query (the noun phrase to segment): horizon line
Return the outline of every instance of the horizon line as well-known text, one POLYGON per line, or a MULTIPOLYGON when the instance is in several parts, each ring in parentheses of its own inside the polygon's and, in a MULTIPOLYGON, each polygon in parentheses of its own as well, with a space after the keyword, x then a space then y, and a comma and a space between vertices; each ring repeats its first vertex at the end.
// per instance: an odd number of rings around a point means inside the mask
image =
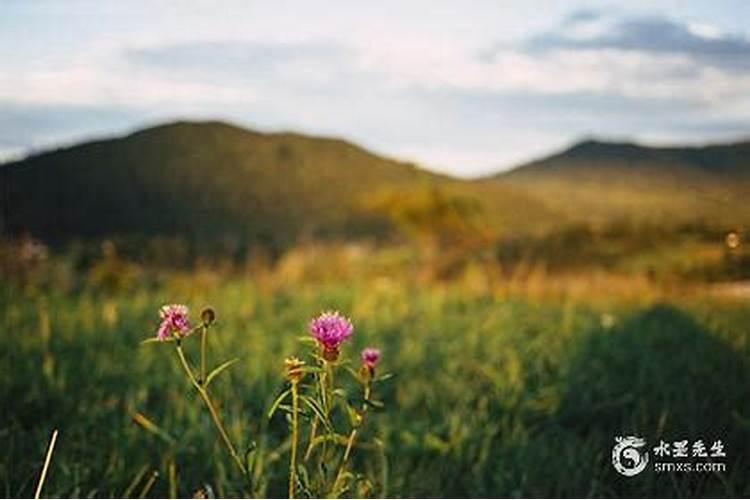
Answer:
POLYGON ((750 142, 750 132, 731 139, 718 141, 704 140, 676 142, 672 141, 648 141, 626 136, 586 134, 582 134, 577 140, 567 141, 565 146, 553 149, 548 153, 534 156, 506 167, 488 167, 484 173, 456 174, 447 167, 431 166, 410 158, 383 152, 378 148, 374 148, 346 135, 325 134, 301 128, 269 128, 243 124, 236 120, 224 118, 194 117, 174 117, 142 121, 138 125, 127 127, 117 127, 118 131, 84 134, 77 138, 55 141, 42 145, 25 147, 22 151, 5 155, 0 151, 0 167, 20 162, 42 155, 65 150, 97 142, 124 139, 133 135, 159 128, 181 124, 206 125, 212 124, 229 126, 246 132, 269 136, 274 135, 296 135, 312 139, 341 141, 382 159, 411 165, 415 168, 435 174, 461 180, 481 180, 501 175, 566 152, 584 143, 597 143, 616 146, 632 146, 654 150, 685 149, 698 149, 721 146, 730 146, 750 142))

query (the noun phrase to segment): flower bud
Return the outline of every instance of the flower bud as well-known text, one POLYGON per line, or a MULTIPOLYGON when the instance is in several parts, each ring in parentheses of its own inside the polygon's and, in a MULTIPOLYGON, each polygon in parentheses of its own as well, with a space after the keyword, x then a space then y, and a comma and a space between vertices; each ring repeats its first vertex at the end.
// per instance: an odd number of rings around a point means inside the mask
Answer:
POLYGON ((213 308, 207 305, 201 312, 200 316, 205 326, 211 325, 215 320, 215 312, 213 308))
POLYGON ((322 352, 322 356, 326 361, 330 362, 334 362, 338 359, 339 355, 339 351, 338 347, 324 347, 322 352))
POLYGON ((374 377, 375 367, 379 361, 381 355, 380 350, 372 347, 369 347, 364 349, 361 353, 362 366, 361 373, 364 378, 369 381, 374 377))
POLYGON ((288 380, 293 383, 297 383, 303 378, 304 374, 301 368, 305 365, 304 361, 292 356, 285 359, 284 363, 286 368, 288 380))

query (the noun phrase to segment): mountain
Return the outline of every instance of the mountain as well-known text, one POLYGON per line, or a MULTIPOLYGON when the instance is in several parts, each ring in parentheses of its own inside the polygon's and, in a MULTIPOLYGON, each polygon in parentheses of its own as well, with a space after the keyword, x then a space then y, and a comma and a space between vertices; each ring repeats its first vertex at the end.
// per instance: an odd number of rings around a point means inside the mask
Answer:
POLYGON ((630 144, 584 141, 565 151, 493 177, 467 181, 427 172, 411 164, 385 158, 342 140, 289 133, 261 133, 219 122, 178 122, 145 129, 123 137, 98 140, 38 154, 0 166, 1 236, 30 235, 54 245, 108 238, 138 249, 157 240, 160 251, 185 247, 190 254, 242 254, 257 244, 276 252, 305 239, 390 238, 405 231, 419 238, 429 235, 448 242, 457 235, 481 234, 479 241, 501 235, 550 232, 576 223, 605 224, 623 219, 668 225, 691 223, 711 224, 724 228, 750 226, 750 142, 701 148, 651 148, 630 144))
POLYGON ((550 217, 543 204, 510 188, 456 180, 421 170, 408 163, 386 159, 342 140, 287 133, 261 133, 218 122, 179 122, 146 129, 121 138, 94 141, 41 154, 0 166, 2 177, 2 233, 8 235, 30 234, 50 243, 62 243, 76 239, 175 237, 183 239, 199 252, 216 250, 240 252, 257 243, 273 249, 282 249, 302 238, 347 238, 361 236, 387 236, 393 232, 393 221, 372 201, 384 197, 395 200, 429 189, 475 200, 486 209, 483 224, 493 227, 519 218, 521 210, 546 220, 550 217))
POLYGON ((523 190, 543 199, 553 211, 572 220, 603 222, 614 219, 626 218, 668 224, 698 222, 721 226, 740 227, 750 224, 750 207, 747 201, 750 197, 750 141, 700 147, 648 147, 630 143, 620 143, 588 140, 579 143, 562 152, 521 166, 493 177, 496 182, 523 190))
POLYGON ((509 174, 513 175, 548 172, 563 168, 568 174, 573 170, 588 170, 593 168, 600 170, 622 169, 637 170, 643 169, 652 170, 691 170, 695 173, 726 175, 750 176, 750 140, 737 143, 696 147, 647 147, 632 143, 585 140, 562 152, 513 169, 509 174))

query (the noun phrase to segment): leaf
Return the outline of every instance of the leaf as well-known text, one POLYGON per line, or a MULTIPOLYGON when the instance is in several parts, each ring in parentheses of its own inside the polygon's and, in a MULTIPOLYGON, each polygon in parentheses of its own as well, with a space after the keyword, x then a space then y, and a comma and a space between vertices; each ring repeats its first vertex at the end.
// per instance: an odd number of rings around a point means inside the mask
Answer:
POLYGON ((349 419, 350 425, 355 426, 360 422, 361 418, 357 410, 347 403, 346 406, 347 414, 349 419))
POLYGON ((253 470, 255 462, 257 449, 257 445, 255 441, 252 441, 248 446, 245 453, 245 462, 246 470, 249 472, 253 470))
POLYGON ((362 381, 360 374, 358 371, 349 366, 344 366, 344 368, 353 378, 361 383, 362 381))
POLYGON ((316 353, 312 353, 311 356, 318 364, 322 366, 324 363, 328 363, 327 362, 323 357, 316 353))
POLYGON ((237 362, 241 358, 235 358, 220 365, 210 372, 206 379, 205 384, 206 388, 214 378, 230 366, 237 362))
POLYGON ((384 403, 381 401, 368 399, 366 402, 369 405, 377 409, 381 409, 384 407, 384 403))
MULTIPOLYGON (((326 434, 315 437, 312 441, 312 446, 314 447, 324 442, 329 442, 331 441, 338 445, 345 446, 348 444, 348 437, 340 434, 333 433, 331 434, 326 434)), ((361 444, 357 444, 356 447, 361 447, 361 444)))
POLYGON ((375 378, 373 382, 382 382, 390 379, 394 377, 396 375, 392 373, 386 373, 376 378, 375 378))
POLYGON ((274 414, 279 406, 286 397, 291 393, 291 389, 287 389, 280 394, 272 404, 268 412, 268 418, 270 419, 274 414))
POLYGON ((332 489, 327 498, 339 498, 349 491, 350 487, 349 482, 352 480, 356 480, 356 476, 352 473, 348 471, 341 474, 341 475, 334 484, 332 489))
POLYGON ((134 421, 146 430, 152 433, 165 441, 170 444, 175 444, 176 440, 166 431, 153 422, 140 412, 137 412, 131 415, 134 421))
POLYGON ((313 366, 304 366, 298 369, 304 373, 319 373, 323 371, 321 368, 313 366))
POLYGON ((162 340, 157 337, 151 337, 146 339, 145 339, 140 342, 140 345, 144 345, 154 343, 173 342, 176 340, 174 337, 170 337, 167 339, 162 340))
POLYGON ((333 429, 330 422, 328 418, 317 403, 317 402, 306 396, 300 396, 301 401, 303 402, 311 409, 324 425, 329 432, 329 433, 333 433, 333 429))
POLYGON ((300 484, 305 490, 309 490, 310 484, 309 477, 306 467, 301 463, 297 463, 297 478, 300 484))

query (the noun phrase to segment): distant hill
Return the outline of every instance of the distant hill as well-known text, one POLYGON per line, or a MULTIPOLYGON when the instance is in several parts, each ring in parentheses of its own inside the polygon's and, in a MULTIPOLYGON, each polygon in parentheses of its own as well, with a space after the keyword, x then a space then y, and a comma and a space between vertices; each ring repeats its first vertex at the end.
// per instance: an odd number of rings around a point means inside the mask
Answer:
POLYGON ((52 244, 108 238, 129 241, 135 246, 164 237, 163 248, 184 241, 193 253, 242 254, 256 244, 277 251, 304 239, 392 238, 400 222, 412 228, 443 230, 456 225, 463 216, 473 218, 466 227, 485 235, 543 233, 573 223, 600 224, 623 219, 669 224, 693 222, 733 227, 750 225, 750 143, 700 148, 649 148, 635 145, 585 141, 563 152, 490 178, 466 181, 427 172, 411 164, 381 157, 343 140, 288 133, 261 133, 218 122, 178 122, 141 130, 125 137, 94 141, 35 155, 0 166, 1 235, 6 236, 30 235, 52 244))
POLYGON ((309 137, 291 133, 263 134, 216 122, 198 123, 181 122, 146 129, 121 138, 91 142, 34 156, 2 167, 6 189, 5 232, 13 234, 25 231, 51 241, 67 240, 71 237, 96 237, 133 234, 186 235, 195 240, 224 241, 231 247, 259 241, 280 248, 304 233, 311 236, 348 231, 378 232, 383 224, 360 213, 356 202, 359 195, 378 186, 420 182, 432 177, 408 164, 384 159, 342 140, 309 137))
POLYGON ((564 151, 497 175, 493 179, 507 186, 513 186, 540 197, 557 213, 574 220, 601 222, 617 218, 626 218, 668 223, 702 222, 724 226, 747 226, 750 222, 750 147, 750 141, 701 147, 649 147, 628 143, 618 143, 589 140, 579 143, 564 151))
POLYGON ((545 220, 550 217, 543 204, 510 188, 460 181, 421 170, 410 164, 380 157, 345 141, 287 133, 260 133, 219 122, 180 122, 142 130, 125 137, 95 141, 44 153, 1 166, 3 207, 2 232, 7 235, 29 234, 52 243, 109 237, 178 236, 199 250, 240 252, 257 243, 278 250, 304 238, 348 238, 360 236, 388 236, 393 230, 390 219, 372 207, 372 198, 387 192, 396 198, 420 190, 437 188, 478 200, 487 207, 485 224, 492 226, 518 219, 522 212, 545 220))
POLYGON ((512 176, 545 173, 563 169, 567 175, 572 170, 584 170, 591 174, 591 168, 601 170, 610 169, 652 170, 692 170, 696 173, 724 175, 750 176, 750 140, 736 143, 698 147, 648 147, 630 143, 608 142, 593 140, 585 140, 560 153, 518 167, 506 174, 512 176))

